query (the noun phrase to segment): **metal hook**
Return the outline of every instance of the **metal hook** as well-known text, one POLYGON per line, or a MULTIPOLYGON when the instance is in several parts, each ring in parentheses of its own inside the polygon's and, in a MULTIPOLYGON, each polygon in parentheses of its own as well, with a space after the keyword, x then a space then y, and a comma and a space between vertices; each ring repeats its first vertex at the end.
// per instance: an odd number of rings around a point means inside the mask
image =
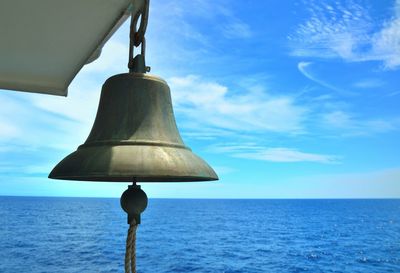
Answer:
POLYGON ((129 58, 128 67, 131 71, 142 72, 146 72, 150 71, 150 67, 145 66, 145 52, 146 42, 144 36, 147 28, 149 9, 149 0, 143 0, 142 6, 139 7, 136 11, 132 11, 130 30, 129 58), (137 65, 139 64, 135 64, 135 60, 137 56, 134 58, 134 47, 139 47, 137 46, 141 45, 141 53, 142 57, 140 57, 143 61, 140 62, 144 64, 137 65), (137 31, 137 25, 139 21, 140 17, 140 25, 137 31), (139 71, 137 71, 140 65, 139 71))

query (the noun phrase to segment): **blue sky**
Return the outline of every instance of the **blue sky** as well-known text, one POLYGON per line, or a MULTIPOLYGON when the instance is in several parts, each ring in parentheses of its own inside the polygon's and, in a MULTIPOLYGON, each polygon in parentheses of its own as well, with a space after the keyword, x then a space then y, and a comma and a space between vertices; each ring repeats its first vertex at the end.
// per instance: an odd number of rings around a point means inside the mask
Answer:
MULTIPOLYGON (((147 35, 147 64, 152 67, 151 73, 163 77, 170 84, 177 123, 185 143, 213 166, 220 176, 220 181, 201 183, 166 183, 142 184, 149 197, 206 198, 359 198, 400 197, 400 108, 400 1, 295 1, 171 0, 152 0, 147 35)), ((110 76, 127 71, 128 24, 124 24, 107 43, 100 58, 82 69, 70 86, 68 98, 0 90, 0 195, 83 196, 119 197, 127 183, 100 183, 57 181, 47 179, 48 174, 56 163, 83 143, 91 128, 96 112, 102 83, 110 76)))

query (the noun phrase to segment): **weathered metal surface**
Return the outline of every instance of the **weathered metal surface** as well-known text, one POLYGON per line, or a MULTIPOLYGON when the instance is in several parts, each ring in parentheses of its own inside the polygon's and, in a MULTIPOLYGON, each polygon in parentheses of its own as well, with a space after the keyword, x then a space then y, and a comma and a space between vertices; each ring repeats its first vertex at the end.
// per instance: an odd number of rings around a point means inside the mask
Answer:
POLYGON ((185 146, 180 136, 176 125, 171 102, 170 90, 166 82, 160 78, 142 73, 127 73, 113 76, 107 80, 103 86, 97 115, 91 132, 85 143, 59 163, 50 174, 49 178, 72 180, 97 181, 119 181, 160 182, 175 181, 179 182, 217 180, 217 175, 209 165, 185 146))

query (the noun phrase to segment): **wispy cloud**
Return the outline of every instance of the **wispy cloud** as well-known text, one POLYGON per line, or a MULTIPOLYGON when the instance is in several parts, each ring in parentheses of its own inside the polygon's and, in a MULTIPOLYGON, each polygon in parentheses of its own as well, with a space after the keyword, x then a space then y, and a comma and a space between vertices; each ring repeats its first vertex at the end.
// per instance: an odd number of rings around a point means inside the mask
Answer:
MULTIPOLYGON (((400 124, 400 119, 397 117, 374 117, 351 113, 348 109, 353 107, 347 102, 331 96, 324 95, 321 97, 317 97, 317 100, 313 99, 311 100, 318 103, 311 108, 321 117, 319 120, 318 130, 326 128, 330 131, 335 131, 335 134, 341 136, 365 136, 375 134, 385 133, 396 130, 400 124)), ((312 72, 311 68, 313 63, 309 62, 298 62, 298 69, 305 77, 318 84, 326 88, 334 91, 338 94, 349 96, 354 96, 356 93, 343 90, 319 78, 312 72)), ((386 83, 379 79, 371 78, 358 81, 353 84, 353 88, 377 88, 382 86, 386 83)))
POLYGON ((378 32, 373 34, 372 41, 372 48, 371 59, 380 59, 384 61, 386 67, 391 69, 396 68, 400 65, 400 0, 396 0, 394 7, 394 13, 393 17, 387 20, 384 24, 383 28, 378 32))
POLYGON ((308 3, 310 16, 308 20, 299 25, 295 33, 288 37, 292 42, 293 49, 292 54, 299 56, 315 56, 324 58, 335 57, 340 57, 346 59, 351 59, 355 58, 355 51, 362 45, 368 42, 368 30, 372 28, 369 16, 365 9, 360 5, 352 1, 345 7, 341 3, 337 2, 332 3, 326 1, 322 2, 311 1, 308 3))
POLYGON ((327 163, 339 163, 339 156, 328 155, 313 153, 303 152, 296 149, 281 147, 267 147, 253 143, 226 143, 224 144, 219 144, 210 146, 208 150, 215 153, 224 153, 228 154, 233 157, 254 160, 258 160, 265 161, 286 163, 291 162, 304 162, 327 163))
POLYGON ((102 72, 106 72, 110 75, 123 72, 124 70, 127 71, 128 59, 128 40, 124 43, 119 41, 114 38, 106 43, 102 50, 101 57, 95 61, 89 64, 84 66, 83 70, 80 72, 87 73, 85 74, 91 73, 99 75, 102 72))
POLYGON ((375 134, 380 133, 385 133, 396 130, 400 124, 400 119, 381 119, 383 118, 366 119, 358 118, 351 114, 340 110, 336 110, 328 113, 322 114, 322 119, 323 126, 332 130, 339 130, 342 136, 358 136, 375 134))
POLYGON ((233 173, 237 171, 238 170, 234 168, 229 166, 213 166, 213 169, 217 172, 219 176, 227 174, 233 173))
POLYGON ((306 117, 308 110, 303 106, 298 105, 294 98, 285 95, 275 96, 269 94, 263 90, 250 88, 242 93, 233 92, 227 87, 216 82, 203 79, 201 77, 191 75, 184 77, 174 77, 169 79, 169 83, 173 91, 172 95, 175 107, 178 114, 183 114, 185 118, 196 124, 196 128, 203 128, 203 131, 207 131, 207 128, 212 128, 254 133, 267 131, 296 134, 304 132, 303 122, 306 117))
POLYGON ((18 128, 13 124, 12 124, 8 121, 2 117, 0 119, 0 138, 3 139, 11 139, 20 134, 19 128, 18 128))
MULTIPOLYGON (((293 136, 306 133, 316 133, 321 136, 326 133, 346 137, 365 136, 386 133, 394 131, 400 126, 400 118, 394 117, 363 115, 357 112, 353 113, 351 104, 328 95, 300 102, 296 96, 280 95, 270 95, 264 88, 248 86, 246 91, 238 92, 214 81, 204 79, 199 76, 190 75, 185 77, 173 77, 168 80, 171 87, 175 111, 184 136, 204 140, 213 140, 223 137, 232 138, 240 133, 242 140, 248 134, 253 136, 253 140, 257 141, 257 135, 263 133, 288 134, 293 136)), ((313 80, 326 87, 342 94, 354 94, 334 87, 312 76, 306 69, 311 64, 307 63, 300 63, 299 68, 313 80)), ((279 153, 285 153, 289 156, 289 150, 267 150, 266 153, 252 153, 253 158, 268 158, 279 153)), ((301 155, 295 151, 291 156, 301 155)), ((372 86, 373 82, 365 82, 364 85, 368 83, 372 86)), ((244 152, 242 156, 250 156, 244 152)), ((306 153, 302 156, 306 157, 306 153)))
MULTIPOLYGON (((159 3, 155 8, 158 16, 168 17, 168 18, 180 23, 180 28, 177 29, 179 33, 185 37, 197 39, 201 42, 207 41, 207 38, 210 34, 203 33, 200 29, 194 26, 193 19, 198 19, 202 20, 204 25, 207 25, 209 31, 217 30, 221 34, 227 38, 248 38, 252 36, 252 32, 250 26, 240 18, 240 14, 236 14, 231 8, 228 1, 193 0, 189 1, 175 0, 168 0, 161 4, 159 3), (168 13, 164 12, 167 7, 168 13), (163 11, 163 15, 158 13, 163 11)), ((164 26, 168 26, 169 24, 164 24, 164 26)))
POLYGON ((249 38, 252 36, 252 32, 250 26, 247 24, 236 19, 236 21, 227 23, 221 26, 222 32, 225 37, 234 39, 237 38, 249 38))
POLYGON ((85 140, 93 122, 97 107, 100 89, 94 90, 86 89, 80 90, 75 89, 68 98, 56 96, 52 96, 36 94, 4 92, 0 93, 0 99, 2 103, 2 107, 0 107, 0 143, 5 146, 9 145, 14 151, 24 150, 32 148, 67 150, 73 149, 85 140))
POLYGON ((388 97, 392 97, 395 96, 400 95, 400 91, 394 91, 396 92, 392 92, 388 94, 388 97))
POLYGON ((293 177, 290 181, 282 182, 288 185, 287 188, 292 188, 292 192, 288 191, 284 194, 299 198, 301 196, 324 198, 399 198, 400 194, 400 189, 399 185, 400 177, 400 168, 387 169, 377 169, 363 172, 343 173, 335 173, 319 175, 315 175, 304 177, 293 177), (300 185, 306 186, 300 190, 294 185, 300 185))
POLYGON ((312 62, 299 62, 298 65, 298 69, 305 77, 314 82, 326 88, 341 94, 348 95, 353 95, 354 93, 343 90, 321 79, 320 79, 310 71, 310 68, 312 64, 312 62))
POLYGON ((33 96, 29 97, 29 102, 34 106, 41 110, 46 111, 47 113, 55 115, 63 119, 72 121, 82 126, 91 126, 93 123, 99 100, 101 88, 101 83, 94 84, 90 84, 80 81, 78 87, 75 83, 71 85, 72 91, 67 98, 63 97, 49 96, 33 96))
POLYGON ((300 24, 294 33, 288 36, 293 55, 304 57, 333 58, 340 58, 344 60, 352 62, 371 61, 381 61, 387 69, 396 69, 400 64, 400 0, 398 0, 394 3, 393 12, 393 16, 384 22, 382 27, 377 30, 377 25, 374 20, 369 14, 368 10, 356 1, 349 1, 346 6, 338 2, 333 2, 329 1, 319 2, 311 1, 309 5, 310 17, 304 23, 300 24))
POLYGON ((374 78, 369 78, 371 79, 366 79, 360 80, 354 83, 353 86, 359 88, 364 89, 368 89, 381 87, 385 85, 385 83, 383 80, 374 78))
POLYGON ((27 164, 22 166, 17 164, 1 164, 0 167, 0 172, 1 176, 10 176, 17 177, 15 176, 22 177, 31 177, 36 176, 47 177, 48 174, 50 170, 54 167, 52 163, 48 164, 48 162, 35 162, 37 163, 27 164), (33 164, 38 164, 43 163, 40 165, 35 165, 33 164))
POLYGON ((269 161, 276 162, 307 162, 330 163, 337 163, 337 157, 329 155, 325 155, 309 153, 302 152, 295 149, 283 148, 280 147, 276 148, 268 148, 264 150, 253 153, 239 153, 232 155, 235 157, 250 159, 269 161))
POLYGON ((58 119, 57 117, 48 116, 35 107, 31 107, 30 100, 26 97, 35 95, 11 92, 2 92, 0 95, 1 104, 0 111, 0 122, 1 130, 0 137, 3 144, 12 141, 17 144, 20 143, 28 143, 34 146, 40 144, 40 138, 44 136, 45 134, 38 125, 41 124, 49 126, 56 124, 58 119), (39 128, 35 128, 37 125, 39 128))
POLYGON ((150 11, 150 19, 147 34, 147 60, 149 65, 157 68, 159 72, 164 67, 169 67, 168 71, 163 71, 165 76, 173 76, 175 71, 181 74, 180 70, 193 71, 191 73, 198 73, 191 70, 197 67, 190 65, 193 64, 215 63, 215 59, 226 58, 230 56, 222 54, 218 44, 232 43, 231 39, 247 39, 253 36, 252 29, 243 15, 234 11, 230 0, 217 1, 203 0, 166 0, 164 1, 155 1, 152 5, 150 11), (175 66, 170 66, 172 59, 175 66))

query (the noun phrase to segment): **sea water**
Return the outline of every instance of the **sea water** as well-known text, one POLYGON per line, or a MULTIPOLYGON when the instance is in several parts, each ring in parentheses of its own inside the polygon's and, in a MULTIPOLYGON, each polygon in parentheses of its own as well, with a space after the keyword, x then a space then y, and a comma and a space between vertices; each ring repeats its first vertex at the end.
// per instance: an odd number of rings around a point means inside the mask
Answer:
MULTIPOLYGON (((240 200, 150 199, 137 234, 137 272, 224 272, 228 273, 279 272, 400 272, 400 200, 240 200)), ((0 197, 0 273, 26 272, 33 273, 123 272, 123 266, 127 226, 125 213, 121 210, 118 199, 19 197, 0 197)))

